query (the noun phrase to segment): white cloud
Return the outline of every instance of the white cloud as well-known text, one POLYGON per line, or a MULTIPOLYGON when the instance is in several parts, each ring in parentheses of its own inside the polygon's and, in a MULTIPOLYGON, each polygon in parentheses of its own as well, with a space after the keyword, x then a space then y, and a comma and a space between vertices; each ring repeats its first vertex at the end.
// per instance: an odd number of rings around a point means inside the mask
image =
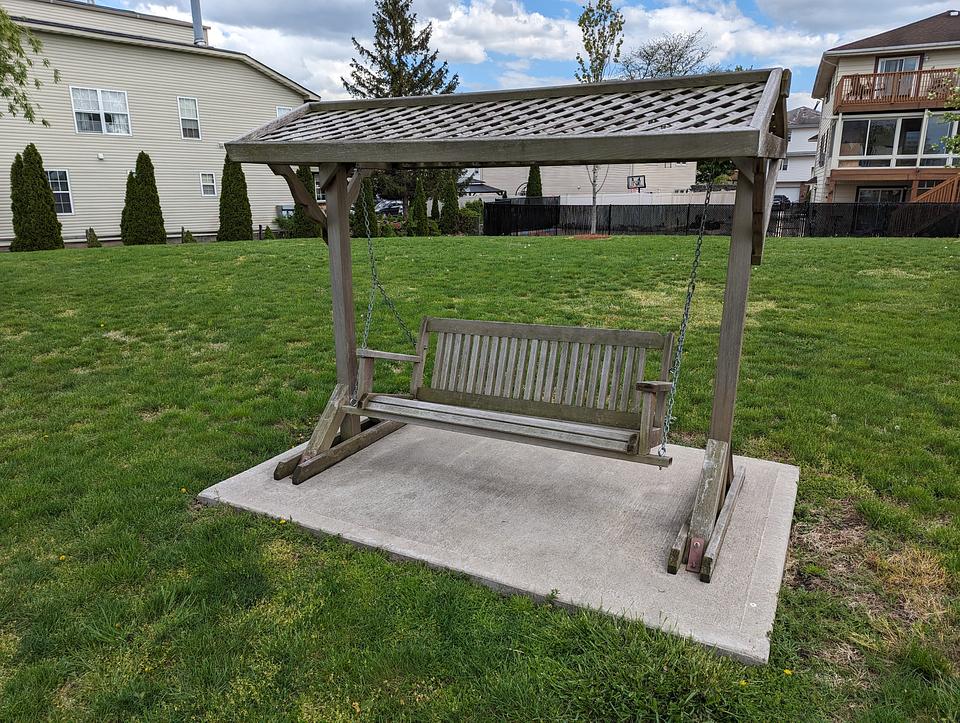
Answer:
POLYGON ((679 2, 650 10, 638 6, 624 7, 625 25, 625 49, 649 39, 667 33, 692 32, 701 27, 714 49, 710 59, 714 62, 723 63, 734 58, 755 57, 763 61, 760 65, 811 66, 818 64, 822 51, 839 41, 838 33, 813 33, 782 27, 766 27, 744 14, 734 2, 727 2, 706 0, 702 2, 679 2))
POLYGON ((495 52, 530 59, 572 60, 581 46, 580 30, 575 22, 565 18, 551 18, 536 12, 528 12, 521 3, 513 0, 472 0, 468 3, 458 3, 450 6, 448 18, 442 19, 433 18, 434 31, 433 40, 442 57, 452 62, 480 63, 489 59, 489 52, 495 52))

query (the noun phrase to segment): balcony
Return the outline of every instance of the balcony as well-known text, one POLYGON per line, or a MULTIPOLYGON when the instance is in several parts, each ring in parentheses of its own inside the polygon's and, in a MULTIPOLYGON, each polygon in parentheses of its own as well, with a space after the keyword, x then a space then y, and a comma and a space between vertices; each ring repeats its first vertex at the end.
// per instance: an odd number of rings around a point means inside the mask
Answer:
POLYGON ((853 112, 899 110, 920 110, 930 108, 942 108, 960 81, 957 68, 850 75, 843 76, 837 86, 834 107, 835 112, 853 112))

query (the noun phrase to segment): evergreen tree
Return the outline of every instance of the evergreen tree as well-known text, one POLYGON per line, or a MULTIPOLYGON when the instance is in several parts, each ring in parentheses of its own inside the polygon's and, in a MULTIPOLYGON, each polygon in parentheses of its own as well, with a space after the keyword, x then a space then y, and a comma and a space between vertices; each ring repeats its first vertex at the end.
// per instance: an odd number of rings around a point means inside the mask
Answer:
POLYGON ((63 248, 62 227, 57 217, 53 193, 43 166, 43 160, 36 146, 31 143, 25 148, 20 165, 15 158, 14 166, 11 170, 11 181, 17 176, 17 187, 11 189, 11 196, 15 211, 15 238, 11 246, 11 251, 24 251, 63 248))
POLYGON ((240 163, 234 162, 226 158, 224 162, 221 179, 221 190, 219 202, 219 229, 217 235, 217 241, 230 241, 249 240, 253 238, 252 225, 252 214, 247 191, 247 186, 244 172, 240 163))
MULTIPOLYGON (((357 57, 351 59, 350 79, 340 78, 344 87, 353 97, 372 98, 453 93, 459 84, 459 75, 451 74, 447 63, 439 60, 437 51, 430 48, 433 27, 429 22, 417 31, 417 17, 411 8, 412 0, 377 0, 373 16, 374 40, 372 48, 366 48, 354 37, 353 42, 357 57)), ((379 196, 383 198, 403 200, 405 212, 419 175, 408 170, 377 173, 373 184, 379 196)), ((427 177, 426 188, 431 189, 438 185, 435 180, 440 171, 422 173, 427 177)))
MULTIPOLYGON (((291 232, 291 238, 315 238, 321 235, 321 227, 307 216, 305 208, 297 203, 292 217, 291 232)), ((316 184, 313 172, 310 166, 298 166, 297 176, 310 194, 316 198, 316 184)))
POLYGON ((138 155, 134 172, 129 174, 127 179, 124 208, 121 215, 121 240, 125 245, 166 244, 166 234, 159 196, 156 184, 154 167, 148 154, 142 151, 138 155))
POLYGON ((355 37, 351 39, 359 58, 351 59, 350 79, 341 78, 344 87, 353 97, 372 98, 452 93, 459 84, 459 75, 451 76, 447 63, 438 61, 438 51, 431 51, 432 24, 428 23, 417 32, 417 16, 411 9, 412 0, 377 0, 373 17, 374 29, 374 42, 372 50, 362 46, 355 37))
POLYGON ((538 165, 535 164, 530 166, 526 188, 526 197, 531 198, 537 198, 542 197, 542 185, 540 169, 538 165))
POLYGON ((436 189, 432 195, 432 199, 430 211, 430 219, 440 222, 440 215, 439 192, 436 189))
POLYGON ((421 236, 429 235, 429 230, 426 199, 426 196, 424 188, 423 179, 418 175, 416 182, 414 196, 410 208, 407 221, 407 226, 412 235, 421 236))
POLYGON ((459 195, 456 182, 454 178, 450 178, 445 185, 443 199, 442 209, 439 224, 441 232, 448 235, 457 233, 459 224, 459 195))
POLYGON ((12 223, 14 232, 15 244, 17 239, 25 238, 24 220, 27 212, 25 200, 23 194, 23 159, 21 154, 17 153, 11 168, 10 178, 12 223))
POLYGON ((138 243, 134 222, 135 210, 138 205, 138 193, 139 187, 136 181, 134 171, 129 171, 126 181, 124 205, 121 214, 120 232, 121 240, 124 245, 132 245, 138 243))

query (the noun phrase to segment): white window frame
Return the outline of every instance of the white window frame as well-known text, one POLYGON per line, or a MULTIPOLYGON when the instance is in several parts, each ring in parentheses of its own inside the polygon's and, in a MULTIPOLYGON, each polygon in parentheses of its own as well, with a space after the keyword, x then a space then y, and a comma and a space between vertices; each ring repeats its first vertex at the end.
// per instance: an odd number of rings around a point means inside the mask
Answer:
MULTIPOLYGON (((49 185, 49 173, 54 172, 62 172, 65 174, 67 182, 67 190, 66 192, 69 199, 71 211, 67 213, 56 212, 56 216, 71 216, 75 215, 75 205, 72 193, 72 182, 69 174, 69 170, 64 168, 54 168, 46 169, 43 170, 49 185)), ((51 189, 56 197, 57 191, 53 191, 52 186, 51 189)))
POLYGON ((289 113, 294 109, 292 106, 281 106, 277 105, 276 108, 276 113, 278 119, 289 113), (285 110, 285 112, 281 114, 281 110, 285 110))
POLYGON ((215 173, 211 172, 199 172, 201 196, 207 198, 214 198, 218 196, 216 177, 215 173), (204 193, 204 185, 213 185, 214 191, 212 194, 204 193), (212 177, 212 184, 205 184, 203 178, 206 174, 212 177))
MULTIPOLYGON (((190 96, 177 96, 177 103, 178 117, 181 134, 181 139, 191 141, 202 141, 202 128, 201 117, 199 109, 199 103, 198 98, 190 96), (184 135, 183 128, 183 122, 184 118, 181 113, 180 104, 180 100, 192 100, 196 107, 198 137, 192 137, 184 135)), ((190 121, 195 119, 186 119, 190 121)))
POLYGON ((133 126, 128 93, 124 90, 83 86, 71 86, 68 87, 70 96, 72 111, 76 134, 83 135, 122 136, 128 137, 134 135, 133 126), (99 134, 94 132, 88 131, 80 132, 77 120, 77 112, 91 112, 89 111, 77 111, 74 101, 73 93, 74 89, 81 90, 94 90, 97 92, 98 102, 101 124, 101 130, 99 134), (102 96, 102 92, 119 93, 123 94, 127 111, 127 113, 129 133, 113 133, 106 130, 107 125, 104 115, 102 96))
MULTIPOLYGON (((942 115, 943 111, 928 111, 921 113, 887 114, 877 115, 855 115, 841 114, 839 118, 839 127, 834 137, 835 151, 833 157, 833 168, 845 168, 840 165, 840 161, 889 160, 886 166, 854 166, 861 169, 880 168, 939 168, 952 166, 956 160, 960 160, 960 156, 947 153, 924 153, 929 119, 933 116, 942 115), (890 120, 891 118, 897 121, 893 142, 893 153, 889 155, 840 155, 840 149, 844 122, 857 121, 890 120), (913 165, 896 165, 903 120, 922 118, 919 147, 913 165), (945 166, 922 165, 923 158, 944 158, 945 166)), ((951 135, 955 135, 958 129, 955 120, 951 135)), ((869 125, 864 148, 869 141, 869 125)), ((901 156, 906 158, 911 156, 901 156)))

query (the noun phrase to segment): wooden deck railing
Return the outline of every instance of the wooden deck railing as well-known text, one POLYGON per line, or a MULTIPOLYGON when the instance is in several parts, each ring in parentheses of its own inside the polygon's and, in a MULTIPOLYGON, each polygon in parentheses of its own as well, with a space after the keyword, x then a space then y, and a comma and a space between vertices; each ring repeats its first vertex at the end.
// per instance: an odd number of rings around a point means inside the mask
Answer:
POLYGON ((942 107, 960 82, 957 68, 850 75, 842 76, 836 90, 835 112, 847 112, 859 110, 881 110, 886 108, 917 109, 942 107))
POLYGON ((960 172, 956 175, 938 184, 932 188, 918 195, 914 200, 915 203, 960 203, 960 172))

